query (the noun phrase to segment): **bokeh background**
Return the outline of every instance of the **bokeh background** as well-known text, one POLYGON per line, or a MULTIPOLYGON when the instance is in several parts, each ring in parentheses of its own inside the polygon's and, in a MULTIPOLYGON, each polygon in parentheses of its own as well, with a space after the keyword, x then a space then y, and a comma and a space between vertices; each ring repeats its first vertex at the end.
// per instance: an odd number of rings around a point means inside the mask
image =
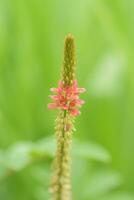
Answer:
POLYGON ((0 200, 38 200, 49 199, 48 189, 50 174, 50 168, 54 150, 53 144, 54 132, 53 123, 58 111, 48 111, 47 106, 50 100, 48 96, 50 93, 49 88, 57 85, 59 79, 61 66, 62 66, 64 38, 66 34, 71 33, 75 36, 77 51, 77 77, 80 86, 86 88, 87 92, 81 96, 86 102, 82 109, 82 115, 77 118, 76 123, 77 130, 74 136, 74 144, 73 148, 74 154, 72 175, 73 181, 74 199, 81 200, 133 200, 134 184, 134 75, 134 0, 67 0, 58 0, 54 1, 50 0, 0 0, 0 200))

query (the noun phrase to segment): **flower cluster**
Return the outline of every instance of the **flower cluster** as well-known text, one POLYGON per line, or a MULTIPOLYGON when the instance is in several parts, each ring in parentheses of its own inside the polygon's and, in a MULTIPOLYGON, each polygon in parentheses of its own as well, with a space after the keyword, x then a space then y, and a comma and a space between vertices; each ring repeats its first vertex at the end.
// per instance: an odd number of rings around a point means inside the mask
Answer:
POLYGON ((48 104, 48 108, 51 109, 59 109, 68 111, 72 116, 76 116, 80 114, 79 107, 81 107, 84 102, 84 101, 79 98, 79 94, 85 92, 85 89, 83 88, 78 88, 77 80, 74 80, 72 84, 71 85, 65 86, 61 80, 59 83, 59 87, 57 88, 51 88, 51 91, 55 94, 50 96, 50 97, 53 101, 53 102, 48 104))
POLYGON ((75 129, 74 125, 75 117, 80 114, 79 108, 84 104, 84 101, 79 98, 79 95, 84 92, 85 92, 85 88, 79 88, 77 82, 75 74, 76 68, 75 50, 75 46, 74 37, 70 34, 66 36, 64 46, 64 55, 62 68, 61 77, 57 88, 50 88, 53 93, 50 97, 53 101, 47 105, 49 109, 59 109, 59 112, 55 122, 55 132, 57 140, 57 148, 55 156, 53 163, 53 174, 51 178, 50 188, 51 198, 53 200, 72 200, 72 194, 71 175, 70 154, 70 150, 73 132, 75 129))

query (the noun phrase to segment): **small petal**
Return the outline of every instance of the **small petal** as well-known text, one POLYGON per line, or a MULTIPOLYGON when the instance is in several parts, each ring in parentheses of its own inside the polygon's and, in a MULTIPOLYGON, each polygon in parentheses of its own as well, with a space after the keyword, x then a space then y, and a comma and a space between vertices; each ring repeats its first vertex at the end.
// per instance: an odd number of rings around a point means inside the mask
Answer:
POLYGON ((54 100, 58 100, 59 98, 59 96, 57 95, 50 95, 50 98, 54 100))
POLYGON ((60 107, 64 110, 68 110, 68 106, 66 105, 61 105, 60 107))
POLYGON ((81 105, 85 103, 85 101, 80 99, 77 99, 76 102, 77 105, 81 105))
POLYGON ((58 108, 57 104, 53 103, 49 103, 48 105, 48 109, 54 109, 58 108))
POLYGON ((72 116, 76 116, 80 114, 80 112, 76 109, 72 109, 71 108, 70 113, 72 116))

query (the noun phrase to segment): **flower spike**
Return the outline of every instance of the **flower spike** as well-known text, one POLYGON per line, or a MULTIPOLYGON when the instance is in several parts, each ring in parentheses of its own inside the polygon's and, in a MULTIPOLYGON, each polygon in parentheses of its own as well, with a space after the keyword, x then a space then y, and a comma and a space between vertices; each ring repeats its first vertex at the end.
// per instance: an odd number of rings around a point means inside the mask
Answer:
POLYGON ((65 38, 64 51, 64 58, 61 76, 61 80, 60 80, 57 88, 50 88, 54 95, 50 95, 52 102, 48 104, 48 108, 51 109, 58 109, 59 111, 58 118, 57 116, 55 128, 57 140, 57 148, 55 158, 53 164, 53 175, 51 179, 50 191, 51 195, 51 200, 72 200, 71 184, 70 167, 70 147, 72 135, 73 131, 75 130, 74 125, 74 120, 76 116, 80 114, 79 108, 84 104, 84 101, 79 98, 79 95, 84 92, 85 92, 85 88, 79 88, 78 85, 75 75, 76 66, 75 55, 75 50, 74 37, 70 34, 65 38))

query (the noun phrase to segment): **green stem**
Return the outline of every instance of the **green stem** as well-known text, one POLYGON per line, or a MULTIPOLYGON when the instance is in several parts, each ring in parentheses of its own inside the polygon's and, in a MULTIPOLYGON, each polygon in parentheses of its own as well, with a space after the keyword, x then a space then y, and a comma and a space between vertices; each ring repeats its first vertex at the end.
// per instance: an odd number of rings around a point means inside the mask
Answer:
MULTIPOLYGON (((63 159, 64 157, 62 155, 64 155, 64 151, 65 141, 65 121, 64 119, 63 122, 63 126, 62 133, 62 137, 64 141, 62 144, 61 149, 61 161, 59 164, 60 164, 60 168, 59 181, 59 191, 58 192, 59 196, 57 200, 62 200, 62 183, 61 182, 63 170, 63 165, 62 167, 63 163, 63 159)), ((66 117, 66 111, 64 111, 63 119, 64 118, 65 120, 66 117)))
POLYGON ((52 178, 52 183, 51 187, 52 195, 52 200, 71 200, 71 194, 70 167, 70 161, 69 163, 70 157, 69 153, 70 149, 70 145, 72 130, 66 130, 66 127, 69 122, 70 124, 69 117, 67 111, 61 111, 59 114, 59 116, 56 127, 58 127, 57 136, 57 149, 55 158, 54 162, 54 166, 53 171, 54 169, 54 175, 52 178))

